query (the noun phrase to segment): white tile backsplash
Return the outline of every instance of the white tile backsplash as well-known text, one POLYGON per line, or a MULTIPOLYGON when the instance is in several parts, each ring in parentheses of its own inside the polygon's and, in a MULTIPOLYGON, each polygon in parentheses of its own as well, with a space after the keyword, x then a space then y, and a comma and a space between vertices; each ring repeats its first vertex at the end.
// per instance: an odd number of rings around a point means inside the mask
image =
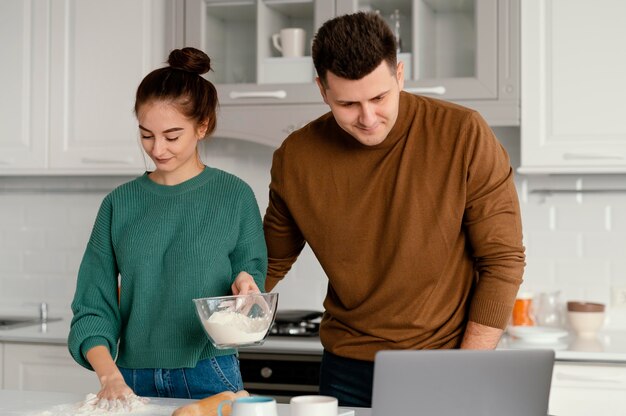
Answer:
MULTIPOLYGON (((562 303, 572 299, 606 303, 610 307, 608 325, 612 328, 626 329, 626 307, 618 307, 611 304, 612 288, 626 283, 626 215, 626 192, 596 192, 600 190, 626 189, 626 175, 517 175, 516 181, 520 197, 527 261, 522 291, 537 293, 559 290, 562 303), (580 192, 551 192, 551 190, 580 190, 580 192)), ((519 129, 495 129, 496 133, 508 149, 514 168, 519 164, 519 129)))
POLYGON ((572 199, 568 201, 560 201, 554 202, 555 216, 555 229, 561 232, 593 232, 605 229, 606 219, 606 209, 605 205, 597 204, 593 202, 583 203, 572 199))
MULTIPOLYGON (((516 181, 520 195, 524 233, 524 242, 527 247, 527 264, 522 290, 536 292, 560 290, 562 300, 575 299, 602 302, 609 304, 609 325, 614 328, 626 329, 626 307, 614 308, 611 304, 611 288, 626 284, 626 193, 596 193, 552 194, 544 191, 552 189, 609 189, 626 188, 626 175, 555 175, 525 176, 517 175, 516 181)), ((30 303, 44 300, 50 303, 51 313, 69 313, 69 304, 73 295, 76 274, 100 203, 107 192, 131 177, 0 177, 0 308, 34 308, 30 303)), ((246 141, 214 138, 204 148, 204 161, 209 165, 234 173, 250 184, 255 193, 262 215, 267 207, 271 160, 274 149, 246 141)), ((327 285, 325 274, 307 246, 287 277, 276 289, 281 294, 280 305, 286 309, 321 309, 327 285)), ((509 152, 514 167, 519 166, 519 128, 500 128, 494 130, 509 152)))
POLYGON ((31 250, 43 249, 45 242, 45 232, 43 228, 37 228, 37 226, 19 225, 15 226, 11 225, 3 226, 3 240, 6 245, 6 248, 23 250, 24 252, 31 250))
POLYGON ((535 259, 575 258, 581 257, 580 246, 580 234, 575 232, 561 232, 541 231, 531 232, 524 228, 526 236, 525 240, 526 248, 526 255, 531 256, 535 259))

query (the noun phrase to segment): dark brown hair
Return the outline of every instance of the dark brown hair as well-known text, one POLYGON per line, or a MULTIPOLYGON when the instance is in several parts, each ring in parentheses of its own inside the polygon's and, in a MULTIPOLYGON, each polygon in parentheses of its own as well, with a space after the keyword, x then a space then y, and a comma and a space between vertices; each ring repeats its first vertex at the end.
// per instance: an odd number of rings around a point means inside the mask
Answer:
POLYGON ((159 100, 169 101, 185 116, 194 121, 199 125, 206 122, 208 126, 206 135, 209 136, 216 128, 216 110, 218 103, 217 91, 212 83, 205 79, 201 75, 211 70, 210 58, 203 52, 194 48, 186 47, 171 51, 167 62, 169 66, 157 69, 149 73, 142 81, 137 90, 134 110, 136 115, 142 105, 152 101, 159 100))
POLYGON ((395 71, 397 63, 396 50, 396 41, 393 33, 385 21, 376 13, 360 12, 337 17, 326 22, 321 26, 314 38, 312 48, 312 56, 316 71, 324 86, 327 86, 327 71, 331 72, 337 76, 352 80, 358 80, 369 74, 380 65, 383 60, 388 63, 391 71, 395 71))

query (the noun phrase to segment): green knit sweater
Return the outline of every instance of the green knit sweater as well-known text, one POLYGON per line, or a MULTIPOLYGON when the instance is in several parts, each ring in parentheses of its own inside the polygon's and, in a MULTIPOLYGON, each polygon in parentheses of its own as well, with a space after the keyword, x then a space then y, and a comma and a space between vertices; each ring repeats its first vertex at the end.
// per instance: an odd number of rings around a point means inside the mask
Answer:
POLYGON ((68 341, 69 352, 80 365, 92 369, 85 357, 87 350, 102 344, 108 348, 120 367, 131 368, 177 368, 194 367, 199 360, 219 355, 232 354, 235 350, 217 350, 210 343, 198 319, 192 299, 231 294, 231 284, 240 271, 251 273, 259 287, 263 289, 267 266, 267 256, 259 210, 253 192, 241 179, 222 171, 206 167, 202 173, 178 185, 168 186, 156 184, 146 174, 119 187, 106 196, 101 206, 79 270, 76 291, 72 306, 74 315, 68 341), (121 295, 118 306, 118 274, 120 278, 121 295))

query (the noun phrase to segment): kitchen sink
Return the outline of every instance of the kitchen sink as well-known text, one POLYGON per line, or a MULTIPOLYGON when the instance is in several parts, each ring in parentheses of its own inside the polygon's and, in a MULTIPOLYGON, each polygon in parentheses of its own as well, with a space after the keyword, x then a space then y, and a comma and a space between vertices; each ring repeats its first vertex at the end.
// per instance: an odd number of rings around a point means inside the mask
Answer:
MULTIPOLYGON (((34 317, 0 317, 0 330, 5 330, 41 324, 44 323, 40 318, 34 317)), ((44 322, 49 322, 61 320, 61 318, 49 318, 44 322)))

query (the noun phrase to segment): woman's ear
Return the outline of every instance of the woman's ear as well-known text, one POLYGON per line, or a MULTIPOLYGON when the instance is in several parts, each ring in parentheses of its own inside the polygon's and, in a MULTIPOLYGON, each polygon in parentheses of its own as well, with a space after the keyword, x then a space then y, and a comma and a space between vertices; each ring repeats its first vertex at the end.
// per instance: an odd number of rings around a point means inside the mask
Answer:
POLYGON ((196 131, 197 138, 199 141, 204 139, 206 135, 208 127, 208 120, 205 120, 198 125, 196 131))

